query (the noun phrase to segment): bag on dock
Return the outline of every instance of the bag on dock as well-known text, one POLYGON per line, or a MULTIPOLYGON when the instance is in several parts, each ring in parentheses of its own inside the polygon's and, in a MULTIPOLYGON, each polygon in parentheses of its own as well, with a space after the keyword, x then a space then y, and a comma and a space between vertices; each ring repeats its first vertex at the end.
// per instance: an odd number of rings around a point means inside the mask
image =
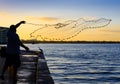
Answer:
POLYGON ((4 46, 5 47, 1 47, 0 52, 0 57, 5 58, 6 56, 6 47, 4 46))

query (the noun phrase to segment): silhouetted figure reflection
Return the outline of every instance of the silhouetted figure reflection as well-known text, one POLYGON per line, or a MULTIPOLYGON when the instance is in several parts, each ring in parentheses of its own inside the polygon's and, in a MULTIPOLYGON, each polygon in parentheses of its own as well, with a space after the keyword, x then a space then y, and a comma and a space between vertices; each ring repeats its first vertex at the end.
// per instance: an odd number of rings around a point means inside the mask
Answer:
POLYGON ((18 34, 16 34, 16 30, 21 24, 25 24, 25 21, 22 21, 20 22, 15 25, 11 25, 9 30, 7 34, 8 40, 6 52, 7 53, 6 58, 5 64, 3 68, 2 73, 0 77, 3 81, 4 79, 4 75, 5 71, 9 68, 12 68, 13 70, 13 78, 14 84, 16 84, 17 80, 17 72, 18 66, 19 68, 21 64, 20 55, 20 46, 24 48, 25 48, 28 52, 29 48, 23 44, 19 38, 18 34))

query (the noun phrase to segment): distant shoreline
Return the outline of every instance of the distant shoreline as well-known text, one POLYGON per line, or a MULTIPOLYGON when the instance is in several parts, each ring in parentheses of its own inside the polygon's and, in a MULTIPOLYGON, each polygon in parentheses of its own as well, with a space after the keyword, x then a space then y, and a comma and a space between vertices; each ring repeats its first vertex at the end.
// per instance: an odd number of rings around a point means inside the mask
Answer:
POLYGON ((27 40, 22 40, 23 43, 34 43, 32 44, 41 43, 120 43, 120 41, 39 41, 27 40))
MULTIPOLYGON (((99 44, 104 43, 105 44, 110 43, 111 44, 115 43, 120 44, 120 41, 40 41, 26 40, 22 40, 23 43, 29 43, 33 44, 44 43, 78 43, 87 44, 85 43, 90 44, 95 43, 99 44)), ((5 43, 0 43, 1 44, 7 44, 5 43)))

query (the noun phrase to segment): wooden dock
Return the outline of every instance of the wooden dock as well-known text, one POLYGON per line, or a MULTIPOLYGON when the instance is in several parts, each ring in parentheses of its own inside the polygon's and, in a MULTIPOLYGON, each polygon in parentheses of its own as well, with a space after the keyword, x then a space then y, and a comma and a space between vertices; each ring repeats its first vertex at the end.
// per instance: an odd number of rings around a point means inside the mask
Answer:
MULTIPOLYGON (((42 50, 42 49, 39 51, 31 51, 25 52, 27 51, 22 51, 21 58, 22 63, 20 68, 19 69, 17 74, 18 78, 16 79, 18 79, 17 84, 54 84, 54 82, 51 76, 49 69, 47 65, 47 63, 45 59, 44 54, 42 50)), ((0 84, 10 84, 8 72, 8 70, 5 75, 5 81, 7 82, 3 83, 4 82, 0 80, 0 84)), ((4 58, 0 58, 0 72, 1 74, 1 70, 4 64, 5 59, 4 58)))

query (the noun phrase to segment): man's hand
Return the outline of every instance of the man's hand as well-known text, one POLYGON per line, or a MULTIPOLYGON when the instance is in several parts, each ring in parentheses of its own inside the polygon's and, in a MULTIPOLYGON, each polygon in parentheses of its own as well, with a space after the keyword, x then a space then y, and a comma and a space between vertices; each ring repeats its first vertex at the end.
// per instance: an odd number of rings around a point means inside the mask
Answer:
POLYGON ((24 47, 26 51, 29 51, 29 48, 25 46, 26 47, 24 47))
POLYGON ((24 24, 26 23, 26 21, 22 21, 19 23, 24 24))

